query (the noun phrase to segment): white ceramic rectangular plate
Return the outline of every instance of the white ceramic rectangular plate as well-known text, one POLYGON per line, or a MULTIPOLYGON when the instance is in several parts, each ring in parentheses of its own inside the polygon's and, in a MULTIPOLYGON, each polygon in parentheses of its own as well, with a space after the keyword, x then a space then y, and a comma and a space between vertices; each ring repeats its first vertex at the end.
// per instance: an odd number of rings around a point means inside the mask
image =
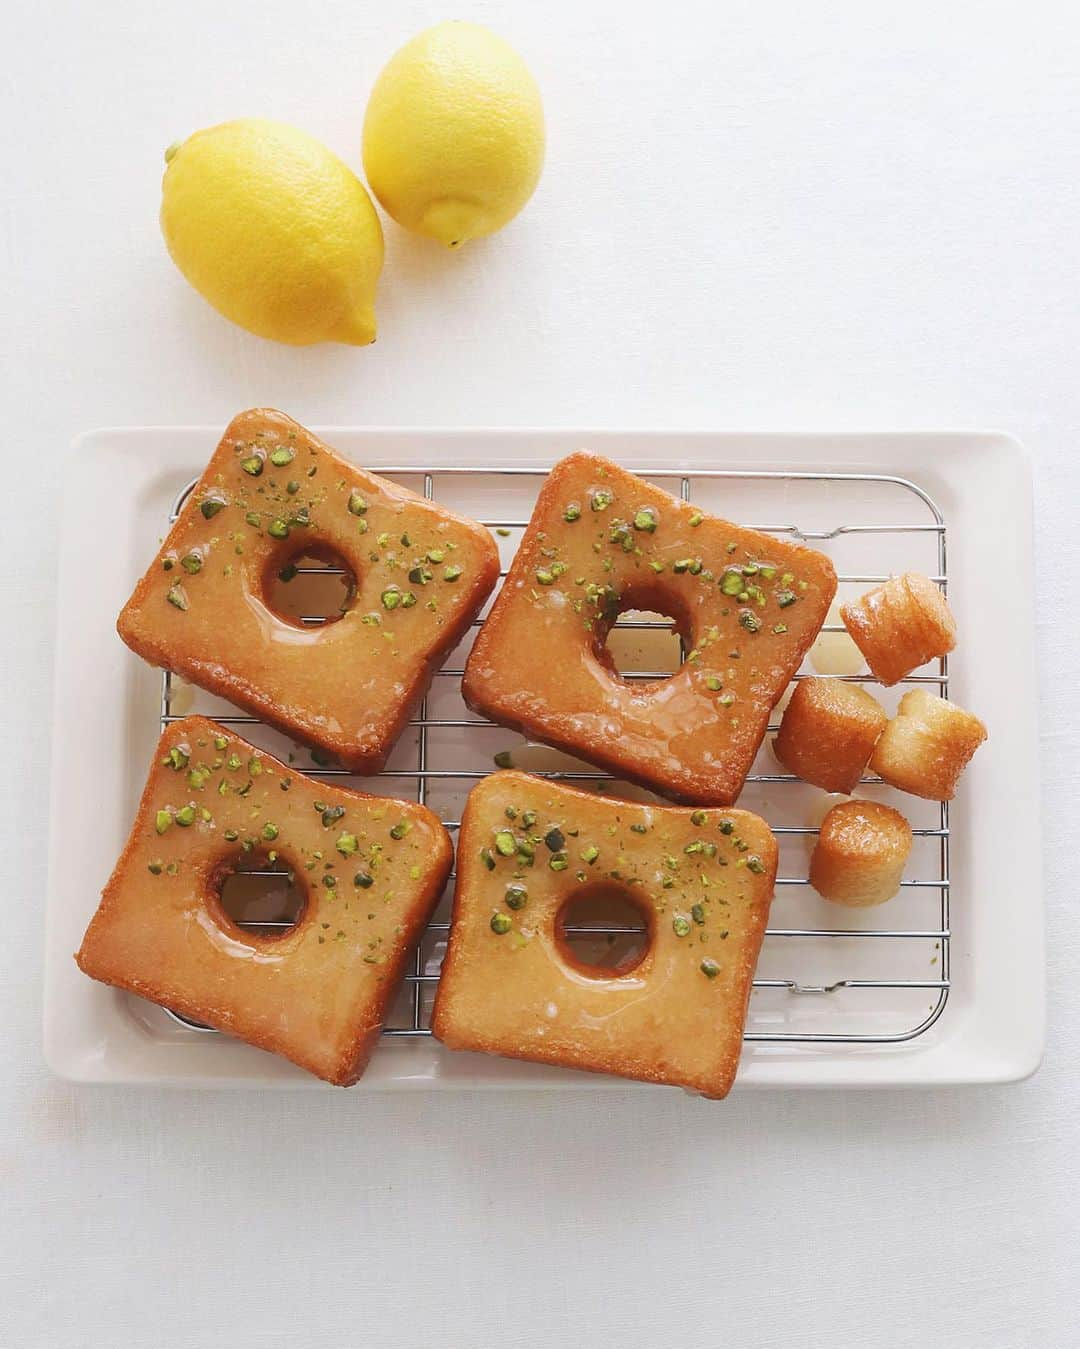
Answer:
MULTIPOLYGON (((1035 1070, 1043 1047, 1045 982, 1037 778, 1030 472, 1022 447, 1006 436, 988 433, 828 434, 327 428, 320 435, 370 469, 432 469, 434 497, 487 522, 527 519, 538 477, 497 476, 503 467, 544 469, 572 448, 589 447, 632 468, 662 470, 659 482, 677 492, 684 472, 703 507, 744 523, 820 534, 841 575, 866 578, 911 568, 933 575, 940 571, 938 510, 944 522, 949 593, 961 638, 947 668, 950 697, 981 715, 990 731, 951 808, 948 900, 944 899, 940 807, 870 785, 864 791, 904 808, 919 834, 903 893, 878 910, 848 911, 828 905, 803 883, 812 836, 804 831, 821 819, 822 793, 784 781, 766 743, 740 804, 793 831, 781 837, 781 876, 751 1005, 738 1085, 821 1087, 937 1084, 1015 1080, 1035 1070), (801 935, 837 929, 925 935, 875 938, 801 935)), ((160 675, 127 651, 114 632, 115 617, 161 537, 176 495, 203 467, 220 434, 219 428, 106 429, 82 436, 69 455, 60 565, 45 989, 45 1051, 55 1073, 78 1081, 325 1088, 283 1060, 223 1037, 180 1026, 161 1009, 84 978, 71 959, 128 830, 158 730, 160 675)), ((626 1087, 614 1079, 445 1050, 427 1035, 384 1037, 359 1088, 626 1087)), ((455 819, 470 783, 451 774, 489 769, 494 751, 518 746, 514 761, 524 767, 564 766, 500 728, 428 732, 429 805, 455 819)), ((421 949, 418 1020, 425 1019, 445 933, 436 932, 421 949)), ((462 717, 457 678, 442 676, 432 686, 428 717, 462 717)), ((418 730, 398 746, 390 766, 404 772, 416 765, 418 730)), ((404 989, 393 1022, 412 1026, 414 983, 404 989)), ((410 794, 415 784, 406 777, 379 781, 374 790, 410 794)), ((498 541, 506 564, 520 535, 517 525, 498 541)), ((212 713, 229 709, 196 691, 193 706, 212 713)), ((867 579, 841 584, 841 597, 867 588, 867 579)), ((390 474, 422 490, 422 481, 399 470, 390 474)), ((903 688, 876 692, 892 707, 903 688)), ((446 664, 460 669, 465 642, 446 664)))

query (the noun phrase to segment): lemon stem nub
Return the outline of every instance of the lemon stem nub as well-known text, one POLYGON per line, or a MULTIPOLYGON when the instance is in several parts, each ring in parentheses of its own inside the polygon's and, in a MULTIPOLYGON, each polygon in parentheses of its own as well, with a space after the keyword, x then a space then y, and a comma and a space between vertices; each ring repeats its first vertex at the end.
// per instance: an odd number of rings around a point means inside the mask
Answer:
POLYGON ((164 153, 164 160, 166 164, 169 164, 175 156, 181 146, 182 142, 178 141, 174 141, 167 148, 164 153))

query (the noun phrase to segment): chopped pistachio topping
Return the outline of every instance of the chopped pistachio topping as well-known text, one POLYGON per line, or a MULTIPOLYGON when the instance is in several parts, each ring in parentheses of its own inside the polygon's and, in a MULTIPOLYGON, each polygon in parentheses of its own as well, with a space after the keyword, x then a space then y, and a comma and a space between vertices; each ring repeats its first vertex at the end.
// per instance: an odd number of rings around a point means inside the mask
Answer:
POLYGON ((716 692, 721 690, 723 686, 722 681, 718 676, 708 676, 705 681, 707 689, 716 692))
POLYGON ((773 625, 772 632, 777 635, 782 635, 788 631, 787 625, 783 623, 778 623, 773 625))
POLYGON ((370 888, 374 882, 373 878, 370 874, 363 872, 359 872, 354 875, 353 884, 360 888, 370 888))
POLYGON ((747 860, 747 868, 753 873, 757 875, 765 874, 765 867, 761 858, 756 855, 751 855, 747 860))
POLYGON ((223 836, 227 842, 235 842, 239 837, 238 832, 234 829, 230 828, 225 830, 223 836))
POLYGON ((196 552, 191 552, 185 556, 180 560, 180 564, 184 571, 190 575, 195 575, 201 570, 203 563, 202 556, 196 552))
POLYGON ((284 467, 291 463, 295 457, 295 451, 288 447, 284 446, 279 446, 272 451, 270 455, 270 462, 276 467, 284 467))
POLYGON ((634 823, 630 825, 630 831, 636 834, 643 835, 647 834, 647 826, 641 823, 634 823))
POLYGON ((284 583, 290 582, 298 573, 298 569, 295 564, 289 563, 278 572, 278 579, 284 583))
POLYGON ((284 520, 280 518, 275 518, 268 527, 268 533, 273 537, 279 539, 284 539, 289 536, 290 530, 288 523, 284 520))
POLYGON ((747 630, 751 632, 759 632, 762 626, 761 619, 750 610, 744 609, 739 612, 739 623, 747 630))
POLYGON ((248 772, 253 777, 258 776, 262 773, 263 769, 262 761, 258 757, 252 756, 248 761, 248 772))
POLYGON ((592 495, 590 504, 593 512, 600 512, 606 510, 611 504, 613 500, 613 494, 607 489, 600 488, 594 491, 592 495))
POLYGON ((345 813, 345 807, 338 805, 331 806, 323 805, 320 813, 321 821, 324 827, 328 828, 342 818, 345 813))
POLYGON ((719 821, 718 826, 719 831, 725 835, 731 835, 734 830, 734 823, 731 819, 724 818, 719 821))
POLYGON ((368 504, 364 497, 357 491, 351 491, 348 501, 347 508, 350 513, 356 516, 362 516, 368 511, 368 504))
POLYGON ((693 921, 699 925, 705 924, 705 911, 702 903, 696 903, 691 906, 691 914, 693 921))
POLYGON ((580 505, 576 502, 572 502, 566 508, 563 515, 564 521, 571 523, 575 522, 581 518, 581 510, 580 505))
POLYGON ((160 835, 165 833, 169 829, 173 823, 173 814, 167 810, 162 809, 156 812, 155 821, 156 832, 160 835))
POLYGON ((525 811, 522 816, 522 826, 526 829, 530 829, 536 824, 537 814, 533 811, 525 811))
POLYGON ((277 826, 271 822, 266 822, 261 831, 261 835, 264 840, 269 842, 277 839, 279 834, 279 830, 277 826))
POLYGON ((491 930, 497 935, 504 935, 511 930, 512 922, 511 918, 502 912, 496 912, 492 917, 490 921, 491 930))
POLYGON ((385 609, 392 610, 398 607, 401 603, 402 596, 400 590, 396 587, 390 587, 383 591, 381 595, 381 601, 385 609))
POLYGON ((493 761, 497 767, 504 769, 508 769, 512 767, 512 755, 510 751, 503 750, 496 753, 493 757, 493 761))
POLYGON ((181 585, 175 584, 167 591, 166 598, 169 604, 182 611, 186 611, 189 607, 189 602, 186 594, 181 585))
POLYGON ((244 459, 240 462, 240 466, 244 472, 251 476, 256 477, 261 475, 263 471, 263 459, 257 455, 253 455, 244 459))
POLYGON ((224 500, 218 497, 206 497, 200 503, 200 510, 205 519, 210 520, 225 507, 226 503, 224 500))
POLYGON ((676 936, 681 937, 687 936, 691 930, 691 923, 684 915, 676 915, 673 919, 672 926, 676 936))
POLYGON ((494 842, 496 851, 502 856, 507 857, 513 856, 517 850, 517 844, 513 835, 510 831, 504 830, 499 830, 495 836, 494 842))
POLYGON ((701 827, 706 824, 708 818, 707 813, 703 810, 698 809, 692 812, 691 817, 691 823, 696 827, 701 827))
POLYGON ((700 970, 707 978, 712 979, 716 978, 720 971, 720 967, 716 961, 711 958, 704 958, 700 965, 700 970))
POLYGON ((524 908, 527 901, 527 892, 525 888, 519 885, 512 885, 507 888, 505 895, 505 901, 508 907, 516 911, 524 908))
POLYGON ((650 507, 644 507, 636 512, 633 519, 633 526, 635 530, 652 533, 656 530, 658 522, 655 511, 650 507))
POLYGON ((498 527, 495 531, 496 534, 501 537, 509 537, 511 532, 508 528, 502 527, 498 527))
POLYGON ((396 840, 402 840, 410 831, 412 826, 409 821, 402 819, 397 822, 389 831, 390 837, 396 840))
POLYGON ((449 565, 444 569, 443 576, 444 580, 452 583, 459 579, 462 574, 462 567, 458 565, 449 565))
POLYGON ((480 856, 485 866, 489 870, 494 870, 496 865, 494 857, 490 849, 486 847, 480 849, 480 856))
POLYGON ((720 704, 725 707, 729 707, 733 705, 735 701, 735 695, 730 692, 725 692, 719 700, 720 704))
POLYGON ((775 597, 779 606, 784 609, 795 603, 798 597, 790 590, 785 590, 776 591, 775 597))
POLYGON ((172 746, 162 761, 162 766, 171 766, 176 772, 188 767, 190 756, 186 749, 179 746, 172 746))
POLYGON ((664 564, 655 560, 650 560, 649 565, 651 570, 658 574, 662 573, 664 570, 664 564))
POLYGON ((343 856, 348 856, 356 853, 358 846, 358 840, 354 834, 345 832, 341 834, 336 841, 336 849, 343 856))
POLYGON ((565 854, 560 853, 554 855, 549 861, 549 868, 554 871, 562 871, 566 869, 568 865, 568 860, 565 854))
POLYGON ((595 863, 599 856, 599 848, 594 845, 590 845, 581 851, 581 859, 590 865, 595 863))
POLYGON ((228 745, 228 739, 224 736, 214 736, 213 743, 216 750, 221 751, 225 750, 228 745))
POLYGON ((551 852, 561 852, 565 846, 565 837, 562 831, 556 827, 552 827, 544 837, 544 843, 551 852))
POLYGON ((690 527, 696 527, 700 525, 704 518, 703 514, 696 510, 689 518, 688 523, 690 527))
POLYGON ((151 874, 155 875, 159 875, 162 873, 164 865, 161 860, 154 860, 148 863, 148 869, 151 874))
POLYGON ((182 827, 187 827, 194 823, 196 816, 195 806, 189 804, 183 807, 175 813, 175 822, 182 827))
POLYGON ((542 568, 537 570, 535 574, 536 580, 540 585, 549 586, 554 583, 555 577, 551 570, 542 568))

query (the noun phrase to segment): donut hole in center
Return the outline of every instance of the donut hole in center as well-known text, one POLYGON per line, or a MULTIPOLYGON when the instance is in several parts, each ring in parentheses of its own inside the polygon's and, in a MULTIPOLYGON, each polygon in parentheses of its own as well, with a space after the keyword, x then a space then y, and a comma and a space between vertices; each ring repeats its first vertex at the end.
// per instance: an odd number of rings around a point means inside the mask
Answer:
POLYGON ((680 668, 683 653, 691 644, 689 616, 676 596, 662 587, 636 587, 610 602, 606 610, 602 607, 593 631, 595 654, 600 663, 619 680, 638 686, 665 681, 680 668))
POLYGON ((274 559, 264 579, 265 601, 277 615, 290 625, 304 629, 317 628, 339 620, 353 605, 357 588, 357 578, 348 562, 333 548, 310 544, 274 559))
POLYGON ((284 936, 294 928, 302 917, 307 905, 307 891, 288 862, 279 855, 271 857, 269 850, 257 848, 229 859, 220 866, 214 878, 214 889, 220 912, 229 923, 250 934, 273 938, 284 936))
POLYGON ((582 973, 605 978, 629 974, 642 962, 649 950, 652 939, 652 913, 646 902, 626 887, 613 882, 596 882, 580 887, 564 901, 556 916, 556 942, 561 955, 569 964, 582 973))

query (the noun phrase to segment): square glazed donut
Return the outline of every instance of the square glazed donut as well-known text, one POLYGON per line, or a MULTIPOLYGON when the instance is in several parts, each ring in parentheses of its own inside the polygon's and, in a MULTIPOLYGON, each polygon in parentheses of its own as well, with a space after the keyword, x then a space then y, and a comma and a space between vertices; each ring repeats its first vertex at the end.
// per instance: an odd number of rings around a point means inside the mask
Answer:
POLYGON ((160 739, 132 831, 75 958, 83 971, 94 979, 123 988, 290 1060, 331 1083, 348 1086, 362 1074, 402 975, 407 953, 419 938, 448 876, 452 859, 451 840, 435 816, 420 805, 334 788, 309 780, 204 717, 188 717, 169 727, 160 739), (256 935, 237 926, 222 909, 219 887, 241 858, 254 856, 292 871, 307 893, 297 924, 278 936, 256 935))
POLYGON ((707 515, 601 457, 577 452, 555 465, 543 488, 505 584, 473 646, 465 671, 463 694, 468 705, 490 718, 675 799, 727 805, 737 799, 767 727, 769 715, 821 627, 837 585, 834 568, 825 555, 707 515), (689 653, 680 670, 661 682, 631 682, 618 675, 604 645, 618 614, 630 608, 672 614, 689 653))
POLYGON ((495 543, 485 528, 376 475, 357 468, 282 413, 256 409, 234 418, 160 550, 118 618, 119 635, 139 655, 255 713, 292 736, 330 752, 355 772, 377 773, 445 655, 468 627, 497 580, 499 567, 495 543), (277 613, 268 601, 272 581, 303 555, 342 560, 356 579, 349 606, 337 621, 306 627, 277 613))
POLYGON ((748 812, 656 807, 596 796, 518 772, 499 772, 479 783, 466 802, 459 841, 457 883, 449 940, 431 1021, 435 1035, 451 1048, 480 1051, 684 1087, 716 1099, 727 1094, 736 1073, 749 994, 773 893, 778 849, 766 823, 748 812), (578 963, 565 938, 568 905, 613 896, 629 902, 647 933, 647 948, 637 965, 612 969, 578 963))

